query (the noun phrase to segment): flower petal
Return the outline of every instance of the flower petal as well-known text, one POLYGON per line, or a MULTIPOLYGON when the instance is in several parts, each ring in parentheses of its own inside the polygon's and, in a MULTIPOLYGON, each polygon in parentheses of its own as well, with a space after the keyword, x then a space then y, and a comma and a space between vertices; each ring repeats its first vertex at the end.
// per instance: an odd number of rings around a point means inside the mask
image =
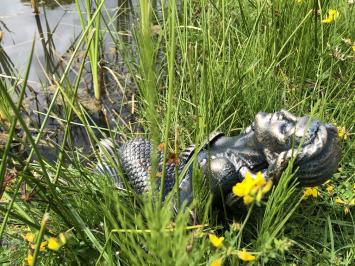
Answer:
POLYGON ((50 237, 48 240, 48 248, 52 250, 57 251, 61 246, 58 240, 56 240, 58 239, 54 237, 50 237))
POLYGON ((26 259, 26 260, 29 265, 33 265, 33 256, 30 254, 29 254, 26 259))
POLYGON ((232 191, 234 194, 235 195, 239 197, 244 197, 242 196, 246 195, 244 185, 241 183, 237 183, 237 184, 233 186, 232 191))
POLYGON ((265 185, 262 189, 262 192, 265 193, 269 192, 271 189, 273 184, 272 180, 268 180, 265 185))
POLYGON ((213 234, 209 234, 209 239, 211 243, 211 244, 217 248, 221 247, 222 246, 223 246, 224 237, 218 237, 217 235, 213 234))
POLYGON ((224 259, 221 258, 217 259, 213 261, 212 262, 210 265, 211 266, 221 266, 223 261, 223 260, 224 259))
POLYGON ((43 241, 42 243, 41 241, 40 247, 40 251, 42 251, 42 252, 46 250, 46 247, 48 243, 48 241, 43 241))
POLYGON ((255 185, 257 186, 261 186, 265 184, 266 184, 266 182, 265 178, 264 178, 262 173, 260 171, 256 174, 255 181, 255 185))
POLYGON ((243 197, 243 201, 245 205, 248 205, 253 202, 253 197, 249 195, 247 195, 243 197))
POLYGON ((239 258, 240 259, 244 261, 252 261, 256 259, 256 257, 252 255, 244 249, 242 251, 238 251, 237 254, 237 255, 239 258))
POLYGON ((33 243, 35 239, 35 235, 32 233, 30 232, 26 234, 23 238, 27 241, 31 243, 33 243))

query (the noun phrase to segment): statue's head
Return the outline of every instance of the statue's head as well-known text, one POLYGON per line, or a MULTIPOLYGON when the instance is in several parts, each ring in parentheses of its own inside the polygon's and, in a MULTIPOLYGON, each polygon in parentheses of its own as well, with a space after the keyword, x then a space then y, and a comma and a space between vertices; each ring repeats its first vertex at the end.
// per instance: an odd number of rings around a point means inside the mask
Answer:
POLYGON ((294 166, 298 168, 297 173, 299 182, 303 185, 314 185, 322 183, 333 175, 336 169, 340 158, 340 151, 337 134, 337 129, 332 125, 328 124, 324 124, 319 121, 306 116, 304 117, 297 117, 284 110, 274 113, 265 113, 261 112, 257 114, 253 126, 256 139, 261 146, 268 162, 269 166, 269 172, 277 176, 281 174, 283 169, 287 166, 288 161, 294 156, 295 157, 294 166))

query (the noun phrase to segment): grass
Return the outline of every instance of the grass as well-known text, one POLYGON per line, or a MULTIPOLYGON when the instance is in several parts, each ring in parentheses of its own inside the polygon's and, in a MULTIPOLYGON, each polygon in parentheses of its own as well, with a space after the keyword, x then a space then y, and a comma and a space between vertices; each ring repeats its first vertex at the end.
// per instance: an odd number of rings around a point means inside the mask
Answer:
MULTIPOLYGON (((225 265, 247 264, 238 259, 237 253, 244 247, 255 256, 254 265, 353 265, 355 246, 354 240, 355 226, 353 214, 355 162, 352 155, 354 151, 353 123, 355 110, 354 77, 354 52, 347 39, 355 40, 353 6, 344 1, 261 1, 255 0, 183 1, 178 5, 172 0, 157 12, 158 3, 142 0, 136 14, 139 18, 127 36, 134 45, 128 44, 125 32, 116 32, 111 26, 115 17, 104 18, 105 7, 99 8, 82 24, 83 31, 60 79, 56 82, 56 92, 37 136, 32 136, 21 116, 21 99, 16 105, 9 93, 16 84, 0 83, 0 94, 9 111, 8 122, 11 136, 17 123, 27 134, 26 145, 30 149, 27 158, 19 159, 14 153, 1 151, 1 181, 10 175, 9 168, 14 168, 16 178, 6 188, 0 202, 1 241, 0 264, 20 265, 30 253, 37 264, 62 265, 207 265, 216 259, 222 258, 225 265), (71 144, 72 122, 80 123, 85 130, 93 148, 101 137, 114 137, 117 131, 122 138, 130 139, 136 135, 129 123, 118 124, 116 128, 102 129, 94 124, 76 97, 86 60, 82 60, 74 83, 67 82, 77 51, 84 50, 90 61, 102 44, 97 38, 97 32, 110 36, 125 63, 137 92, 137 116, 147 138, 152 139, 155 147, 164 142, 164 154, 180 151, 190 144, 201 144, 210 131, 220 130, 228 134, 237 134, 250 123, 259 110, 270 112, 285 108, 296 114, 314 114, 317 118, 346 128, 348 138, 342 141, 342 159, 338 170, 329 183, 318 187, 318 197, 301 200, 302 190, 293 185, 291 171, 287 170, 267 201, 260 206, 243 207, 223 213, 213 209, 198 187, 203 177, 195 172, 194 190, 196 194, 194 206, 197 211, 198 222, 193 228, 189 213, 181 212, 174 216, 168 202, 154 201, 152 193, 139 197, 129 190, 113 190, 111 177, 95 173, 93 160, 105 160, 114 165, 114 158, 97 158, 97 153, 85 154, 71 144), (49 117, 60 115, 55 112, 55 97, 64 98, 65 107, 63 128, 64 138, 57 146, 59 156, 55 162, 50 162, 37 150, 49 117), (66 243, 56 251, 40 251, 40 243, 54 236, 59 242, 59 234, 65 232, 66 243), (217 249, 210 244, 207 234, 212 232, 225 237, 224 247, 217 249), (320 22, 330 8, 338 9, 340 15, 334 23, 324 24, 320 22), (33 247, 21 237, 28 231, 38 236, 33 247), (98 26, 98 16, 101 20, 104 30, 92 32, 92 28, 98 26), (30 198, 24 196, 23 187, 30 192, 30 198)), ((114 64, 109 65, 110 73, 117 72, 114 64)), ((26 87, 26 78, 22 88, 26 87)))
POLYGON ((101 8, 104 1, 95 1, 85 0, 85 9, 83 12, 81 6, 80 1, 76 0, 76 8, 77 8, 82 28, 89 24, 90 20, 92 19, 92 15, 93 9, 98 10, 100 14, 95 17, 94 22, 90 24, 90 31, 94 36, 93 40, 87 36, 86 44, 89 51, 89 57, 92 77, 92 81, 95 97, 97 100, 101 100, 102 88, 100 80, 100 72, 101 74, 99 62, 100 56, 100 52, 101 44, 100 46, 101 38, 100 34, 101 22, 101 8), (84 11, 86 14, 86 22, 83 16, 84 11))

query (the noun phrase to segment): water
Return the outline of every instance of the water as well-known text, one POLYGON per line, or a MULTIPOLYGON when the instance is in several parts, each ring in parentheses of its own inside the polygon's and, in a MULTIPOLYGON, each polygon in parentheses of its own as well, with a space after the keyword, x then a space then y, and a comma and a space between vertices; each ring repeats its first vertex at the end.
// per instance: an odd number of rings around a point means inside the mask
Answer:
MULTIPOLYGON (((17 79, 13 73, 18 73, 22 78, 26 69, 33 40, 35 40, 35 45, 28 83, 29 91, 24 102, 30 118, 29 127, 39 128, 43 120, 43 116, 39 112, 45 113, 51 98, 51 93, 50 79, 54 73, 55 66, 60 63, 65 67, 66 60, 70 57, 70 49, 82 30, 76 9, 74 0, 60 0, 44 1, 39 6, 40 14, 36 17, 32 12, 30 0, 1 0, 0 13, 0 31, 4 32, 0 46, 13 64, 14 70, 10 74, 2 70, 0 61, 0 78, 8 80, 17 79)), ((127 30, 130 25, 130 16, 128 12, 122 12, 122 7, 127 8, 128 2, 120 0, 105 0, 105 6, 110 15, 120 14, 114 22, 117 31, 127 30)), ((122 104, 122 96, 115 88, 110 94, 110 102, 103 98, 102 103, 125 119, 130 120, 128 108, 122 104)), ((50 119, 46 129, 50 131, 50 141, 55 145, 62 141, 63 129, 57 119, 50 119)), ((90 146, 85 131, 82 127, 72 127, 75 145, 89 152, 90 146)), ((117 54, 107 53, 107 58, 114 59, 121 73, 127 72, 122 65, 123 61, 118 58, 117 54)), ((82 85, 78 93, 90 97, 92 90, 89 84, 85 89, 82 85)), ((44 153, 54 160, 56 155, 49 146, 44 145, 44 153)), ((105 51, 114 51, 111 39, 105 38, 105 51)), ((101 118, 99 110, 91 116, 100 126, 105 126, 99 122, 101 118)), ((86 76, 91 77, 88 69, 86 76)))
MULTIPOLYGON (((4 32, 2 43, 1 43, 5 52, 10 58, 21 74, 26 68, 26 59, 30 53, 31 45, 34 39, 36 42, 29 80, 34 83, 47 79, 44 70, 47 62, 46 53, 43 43, 43 36, 45 42, 51 41, 53 46, 49 48, 53 48, 53 53, 55 57, 59 57, 65 54, 81 31, 80 21, 73 0, 45 1, 45 5, 40 5, 40 14, 37 20, 32 11, 30 1, 16 0, 1 0, 0 15, 0 30, 4 32), (61 5, 56 4, 61 2, 61 5)), ((117 6, 118 0, 106 0, 106 5, 108 9, 113 11, 117 6)), ((47 50, 50 44, 47 42, 47 50)))

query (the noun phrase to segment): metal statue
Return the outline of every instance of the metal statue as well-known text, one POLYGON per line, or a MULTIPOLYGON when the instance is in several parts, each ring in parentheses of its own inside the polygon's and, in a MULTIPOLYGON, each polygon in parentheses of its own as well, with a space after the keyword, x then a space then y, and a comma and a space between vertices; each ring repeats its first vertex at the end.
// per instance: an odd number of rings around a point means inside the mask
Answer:
MULTIPOLYGON (((248 172, 254 177, 260 170, 266 179, 272 178, 275 182, 287 167, 290 160, 294 159, 293 166, 296 172, 295 176, 301 186, 314 186, 322 183, 332 176, 336 169, 340 158, 340 151, 337 134, 337 130, 332 124, 325 124, 308 116, 297 117, 285 110, 273 113, 266 113, 260 112, 256 115, 255 120, 244 132, 236 136, 226 136, 222 133, 213 133, 198 152, 194 146, 190 146, 181 153, 178 160, 173 160, 166 162, 166 166, 163 195, 165 196, 174 188, 176 172, 185 174, 179 183, 180 200, 190 203, 193 198, 192 181, 192 162, 195 153, 198 166, 205 177, 209 179, 210 190, 215 199, 231 194, 233 185, 243 180, 248 172)), ((137 193, 143 193, 149 190, 151 186, 150 176, 152 145, 150 141, 143 138, 136 138, 116 149, 114 143, 108 139, 102 140, 100 152, 104 157, 104 149, 114 158, 116 163, 120 165, 124 176, 119 177, 116 170, 103 161, 96 168, 103 173, 107 173, 114 178, 118 187, 124 187, 123 177, 137 193)), ((158 150, 158 172, 162 173, 163 157, 162 152, 158 150)), ((161 178, 156 178, 157 188, 160 189, 161 178)))

